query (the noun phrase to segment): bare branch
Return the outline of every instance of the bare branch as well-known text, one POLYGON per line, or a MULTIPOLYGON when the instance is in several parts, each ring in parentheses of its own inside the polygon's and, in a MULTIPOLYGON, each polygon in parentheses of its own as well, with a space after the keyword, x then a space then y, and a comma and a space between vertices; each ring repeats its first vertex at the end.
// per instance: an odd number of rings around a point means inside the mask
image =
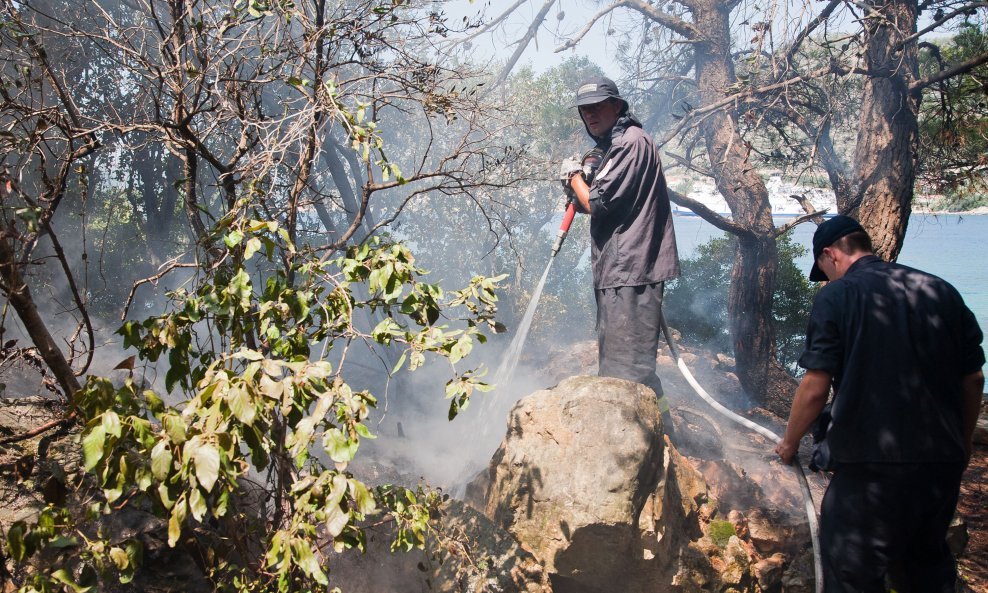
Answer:
POLYGON ((670 189, 668 192, 671 201, 681 206, 688 208, 702 218, 714 226, 724 231, 737 236, 744 236, 755 237, 752 231, 718 214, 702 203, 676 191, 670 189))
POLYGON ((844 4, 844 0, 830 0, 815 18, 811 20, 795 38, 786 52, 783 63, 790 64, 801 47, 803 42, 822 24, 826 23, 834 11, 840 6, 844 4))
POLYGON ((659 10, 646 2, 639 0, 618 0, 601 9, 587 21, 586 25, 575 36, 556 48, 553 52, 558 53, 576 46, 592 29, 597 22, 615 10, 624 7, 632 9, 657 22, 690 40, 700 39, 700 34, 693 25, 659 10))
POLYGON ((807 213, 791 220, 776 229, 773 233, 773 237, 777 238, 783 235, 796 226, 807 221, 812 221, 819 225, 823 220, 822 215, 828 212, 829 209, 815 210, 812 204, 803 196, 792 195, 791 197, 799 201, 807 213))
POLYGON ((936 20, 917 32, 902 39, 891 48, 891 51, 898 51, 913 41, 934 30, 958 16, 963 15, 973 10, 988 7, 988 2, 974 2, 962 6, 946 14, 941 18, 936 20))
POLYGON ((507 78, 516 63, 527 48, 529 43, 534 39, 541 25, 552 6, 555 4, 556 0, 545 0, 542 7, 530 24, 528 29, 523 37, 517 42, 517 46, 513 54, 508 60, 495 80, 488 90, 488 92, 500 86, 507 78))
POLYGON ((452 47, 456 45, 461 45, 472 40, 481 35, 493 29, 502 22, 509 16, 519 7, 530 0, 516 0, 514 4, 512 5, 499 15, 479 28, 478 30, 464 38, 456 39, 447 45, 447 47, 452 47))
POLYGON ((909 87, 911 92, 917 92, 927 87, 942 81, 968 72, 984 64, 988 63, 988 51, 947 69, 943 70, 923 79, 912 82, 909 87))

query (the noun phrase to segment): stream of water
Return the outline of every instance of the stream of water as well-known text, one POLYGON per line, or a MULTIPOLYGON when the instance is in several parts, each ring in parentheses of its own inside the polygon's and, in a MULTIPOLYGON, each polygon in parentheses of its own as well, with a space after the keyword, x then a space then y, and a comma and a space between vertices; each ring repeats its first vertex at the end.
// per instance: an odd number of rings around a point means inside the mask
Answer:
POLYGON ((521 323, 494 376, 494 385, 506 385, 515 372, 536 311, 553 262, 555 257, 550 257, 544 272, 533 293, 521 323))

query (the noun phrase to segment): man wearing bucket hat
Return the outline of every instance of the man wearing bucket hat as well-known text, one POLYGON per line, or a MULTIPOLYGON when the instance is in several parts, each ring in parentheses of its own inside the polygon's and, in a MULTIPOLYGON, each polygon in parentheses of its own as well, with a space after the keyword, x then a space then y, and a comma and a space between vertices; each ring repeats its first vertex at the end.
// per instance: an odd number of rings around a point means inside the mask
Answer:
POLYGON ((957 578, 954 560, 944 539, 955 510, 962 472, 971 454, 973 434, 982 399, 984 357, 981 328, 957 291, 942 279, 902 265, 885 262, 873 254, 870 238, 857 221, 847 216, 837 216, 821 224, 814 233, 811 281, 830 280, 815 297, 808 325, 805 350, 798 363, 807 370, 795 395, 785 435, 775 450, 787 464, 795 457, 799 442, 823 410, 833 385, 829 426, 814 452, 814 461, 834 472, 822 502, 820 535, 824 564, 824 583, 826 592, 886 591, 886 579, 897 592, 953 592, 957 578))
POLYGON ((603 157, 590 183, 580 173, 580 163, 572 160, 563 163, 559 178, 575 198, 578 210, 590 215, 591 255, 597 313, 599 375, 628 379, 650 386, 660 399, 660 405, 668 421, 668 408, 660 381, 655 372, 664 281, 677 277, 680 271, 669 198, 657 149, 636 118, 629 113, 628 104, 620 95, 614 82, 606 78, 591 78, 581 83, 576 94, 576 105, 587 130, 603 157))

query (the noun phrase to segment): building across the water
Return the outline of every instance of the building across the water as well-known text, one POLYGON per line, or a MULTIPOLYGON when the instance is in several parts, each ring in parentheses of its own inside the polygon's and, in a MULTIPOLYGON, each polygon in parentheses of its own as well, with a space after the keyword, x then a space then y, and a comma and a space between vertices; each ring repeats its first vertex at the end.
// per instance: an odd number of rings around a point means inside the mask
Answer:
MULTIPOLYGON (((772 174, 766 183, 773 216, 777 218, 791 218, 807 214, 800 202, 792 196, 803 196, 813 205, 816 211, 825 211, 823 217, 833 217, 837 212, 836 199, 832 190, 789 183, 783 180, 781 174, 772 174)), ((727 203, 711 181, 700 181, 670 180, 670 187, 701 203, 718 214, 729 217, 731 213, 727 203)), ((683 216, 697 216, 693 211, 683 206, 673 204, 673 214, 683 216)))

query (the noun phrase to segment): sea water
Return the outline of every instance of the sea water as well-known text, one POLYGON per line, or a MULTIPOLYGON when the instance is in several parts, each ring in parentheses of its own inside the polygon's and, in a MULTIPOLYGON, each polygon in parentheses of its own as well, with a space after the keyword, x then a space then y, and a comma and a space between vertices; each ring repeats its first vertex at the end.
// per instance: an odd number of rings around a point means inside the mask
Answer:
MULTIPOLYGON (((982 329, 988 331, 988 236, 988 215, 924 214, 913 214, 910 218, 902 250, 898 262, 938 276, 951 283, 960 293, 976 317, 982 329)), ((697 247, 715 237, 722 237, 724 232, 698 217, 677 216, 674 220, 680 257, 692 257, 697 247)), ((796 265, 807 275, 812 263, 812 236, 817 225, 803 222, 792 231, 793 242, 806 247, 806 254, 795 261, 796 265)), ((784 218, 776 221, 777 225, 784 224, 784 218)), ((988 375, 988 364, 984 369, 988 375)))

